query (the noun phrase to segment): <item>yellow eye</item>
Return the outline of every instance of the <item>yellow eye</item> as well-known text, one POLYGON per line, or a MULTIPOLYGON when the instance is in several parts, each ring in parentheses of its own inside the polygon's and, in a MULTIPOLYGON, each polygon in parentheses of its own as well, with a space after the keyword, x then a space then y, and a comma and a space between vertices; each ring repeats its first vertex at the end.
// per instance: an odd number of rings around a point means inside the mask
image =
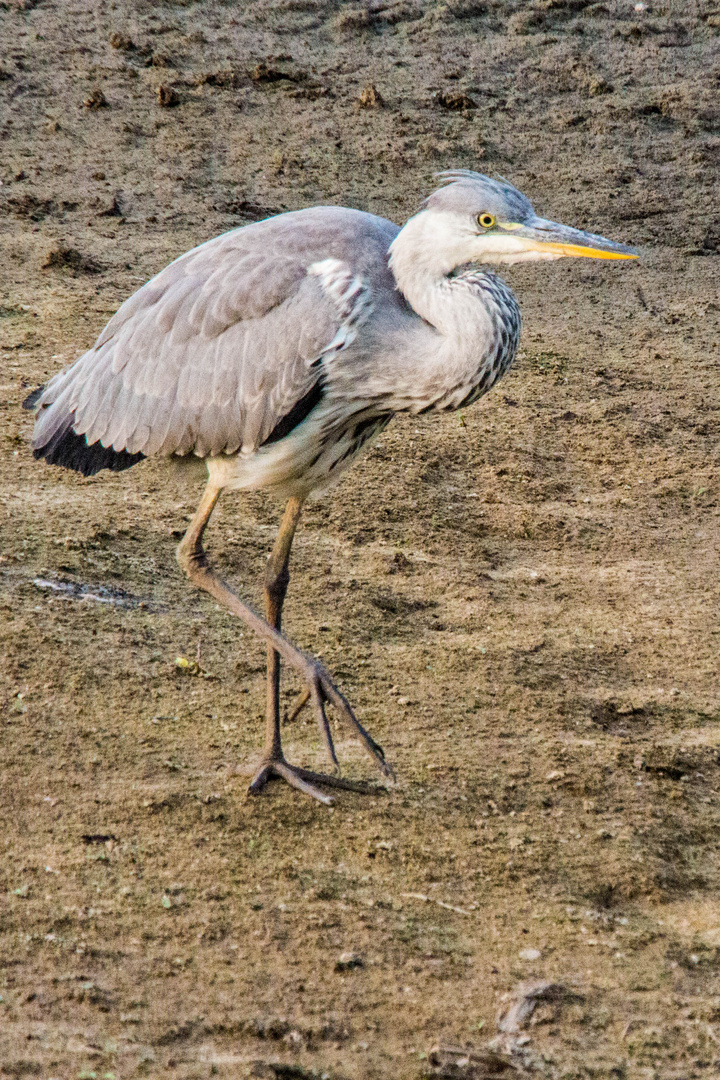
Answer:
POLYGON ((477 224, 484 229, 491 229, 496 223, 495 217, 488 213, 483 213, 477 216, 477 224))

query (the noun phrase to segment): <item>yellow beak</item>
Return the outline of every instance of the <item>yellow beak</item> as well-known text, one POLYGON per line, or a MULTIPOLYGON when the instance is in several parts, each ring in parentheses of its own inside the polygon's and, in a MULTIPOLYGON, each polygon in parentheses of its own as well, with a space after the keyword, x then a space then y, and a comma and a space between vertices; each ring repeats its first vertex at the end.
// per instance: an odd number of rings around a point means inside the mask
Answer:
POLYGON ((560 256, 575 256, 614 260, 639 258, 638 252, 632 248, 600 236, 540 218, 536 218, 528 223, 502 223, 500 228, 511 232, 513 236, 523 241, 525 250, 543 252, 560 256))

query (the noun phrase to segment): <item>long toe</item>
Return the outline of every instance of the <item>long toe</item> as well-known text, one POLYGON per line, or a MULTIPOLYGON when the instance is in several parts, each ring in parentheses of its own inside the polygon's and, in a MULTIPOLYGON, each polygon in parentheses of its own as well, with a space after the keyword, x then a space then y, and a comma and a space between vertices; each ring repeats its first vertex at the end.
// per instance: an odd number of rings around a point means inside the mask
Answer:
POLYGON ((380 794, 386 791, 385 787, 346 779, 340 776, 317 773, 291 765, 283 759, 265 759, 257 769, 248 788, 249 794, 258 795, 271 779, 282 779, 291 786, 326 805, 333 805, 334 799, 321 791, 317 785, 352 791, 362 794, 380 794))
MULTIPOLYGON (((294 788, 324 804, 330 806, 334 805, 334 799, 330 796, 326 795, 301 775, 300 771, 283 761, 274 763, 274 772, 294 788)), ((322 780, 323 778, 318 776, 317 779, 322 780)), ((313 774, 306 774, 312 777, 313 774)))
POLYGON ((272 762, 264 760, 257 769, 247 790, 252 794, 259 794, 273 774, 272 762))
MULTIPOLYGON (((322 733, 324 727, 328 730, 322 707, 325 702, 331 704, 337 712, 339 718, 360 741, 374 761, 381 773, 390 780, 394 779, 394 772, 386 761, 383 749, 361 725, 344 695, 338 690, 323 667, 316 661, 311 661, 311 667, 306 676, 315 708, 317 720, 322 733)), ((331 759, 335 761, 331 743, 328 749, 331 759)))

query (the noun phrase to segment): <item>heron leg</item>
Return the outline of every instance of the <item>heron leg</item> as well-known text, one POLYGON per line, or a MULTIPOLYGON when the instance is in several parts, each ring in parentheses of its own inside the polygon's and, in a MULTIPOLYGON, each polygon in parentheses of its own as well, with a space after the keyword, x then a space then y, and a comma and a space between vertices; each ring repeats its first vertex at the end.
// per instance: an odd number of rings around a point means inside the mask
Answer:
MULTIPOLYGON (((210 567, 202 542, 205 530, 222 489, 209 482, 198 509, 177 549, 178 562, 193 584, 207 592, 241 619, 265 640, 269 648, 269 665, 268 696, 267 747, 271 747, 273 756, 264 759, 250 786, 251 792, 257 792, 271 776, 281 777, 297 788, 325 803, 333 801, 312 785, 313 780, 332 786, 361 791, 374 790, 336 776, 324 776, 291 766, 282 756, 279 732, 279 714, 276 667, 277 657, 298 670, 306 681, 319 725, 329 751, 334 756, 324 707, 328 702, 334 706, 340 718, 361 741, 383 775, 393 777, 392 771, 386 762, 381 748, 357 720, 348 702, 335 686, 323 666, 290 643, 270 621, 266 621, 244 602, 210 567)), ((282 595, 287 587, 287 559, 300 511, 300 504, 287 509, 279 537, 270 560, 280 582, 285 578, 282 595)), ((276 608, 276 618, 279 624, 282 602, 278 604, 279 588, 273 587, 268 591, 276 608)), ((266 582, 273 582, 273 572, 269 569, 266 582)))
MULTIPOLYGON (((283 606, 289 582, 289 560, 291 546, 301 513, 302 503, 300 499, 291 498, 288 502, 274 546, 267 562, 264 593, 266 618, 270 626, 280 633, 283 606)), ((268 756, 281 756, 279 691, 280 685, 280 654, 268 643, 267 652, 267 721, 265 751, 268 756)))
MULTIPOLYGON (((274 546, 268 560, 265 577, 265 607, 267 620, 270 626, 280 633, 283 606, 289 582, 289 562, 291 545, 300 519, 303 502, 298 498, 291 498, 288 502, 274 546)), ((265 756, 268 761, 282 760, 279 693, 280 683, 280 656, 272 645, 267 645, 267 707, 265 756)), ((314 698, 313 702, 322 737, 329 757, 335 769, 340 770, 322 698, 308 690, 308 698, 314 698)))

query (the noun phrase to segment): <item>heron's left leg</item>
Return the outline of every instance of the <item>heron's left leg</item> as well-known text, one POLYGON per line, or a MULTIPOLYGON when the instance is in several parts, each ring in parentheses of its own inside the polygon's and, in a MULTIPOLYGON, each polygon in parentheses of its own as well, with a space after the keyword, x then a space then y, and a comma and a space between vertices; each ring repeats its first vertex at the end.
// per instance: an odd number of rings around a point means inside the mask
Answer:
MULTIPOLYGON (((289 563, 290 551, 302 510, 303 500, 292 497, 288 502, 274 547, 268 559, 265 577, 265 607, 267 622, 279 632, 281 628, 282 611, 289 581, 289 563)), ((279 712, 280 657, 278 653, 268 645, 267 723, 272 725, 279 746, 279 712)), ((310 690, 306 688, 299 695, 286 721, 293 722, 312 698, 310 690)), ((333 748, 330 752, 331 761, 338 767, 333 748)), ((329 728, 324 734, 327 746, 329 737, 329 728)))
MULTIPOLYGON (((282 610, 289 582, 289 562, 291 546, 302 511, 303 500, 293 497, 288 502, 276 540, 268 560, 265 577, 265 609, 268 623, 277 631, 281 630, 282 610)), ((285 764, 281 746, 279 689, 280 685, 280 656, 274 647, 268 642, 267 651, 267 695, 266 734, 263 761, 251 784, 251 790, 256 791, 269 779, 277 763, 285 764)), ((323 739, 329 756, 337 771, 339 767, 329 725, 325 712, 323 700, 318 693, 315 709, 323 739)))
MULTIPOLYGON (((302 511, 302 499, 292 497, 288 502, 278 534, 267 564, 265 576, 265 608, 267 621, 277 632, 281 630, 282 610, 289 582, 289 561, 291 546, 302 511)), ((265 753, 268 757, 281 755, 279 690, 280 686, 280 656, 272 645, 267 645, 267 704, 265 753)))
MULTIPOLYGON (((289 562, 291 545, 300 519, 303 502, 300 498, 291 498, 288 502, 276 541, 267 563, 265 578, 265 605, 267 622, 279 632, 281 628, 282 610, 289 582, 289 562)), ((279 699, 280 677, 280 655, 269 643, 267 653, 267 705, 265 754, 269 759, 282 757, 280 738, 280 704, 279 699)), ((316 710, 323 738, 330 758, 335 768, 339 768, 328 723, 324 710, 324 702, 318 700, 316 710)))

